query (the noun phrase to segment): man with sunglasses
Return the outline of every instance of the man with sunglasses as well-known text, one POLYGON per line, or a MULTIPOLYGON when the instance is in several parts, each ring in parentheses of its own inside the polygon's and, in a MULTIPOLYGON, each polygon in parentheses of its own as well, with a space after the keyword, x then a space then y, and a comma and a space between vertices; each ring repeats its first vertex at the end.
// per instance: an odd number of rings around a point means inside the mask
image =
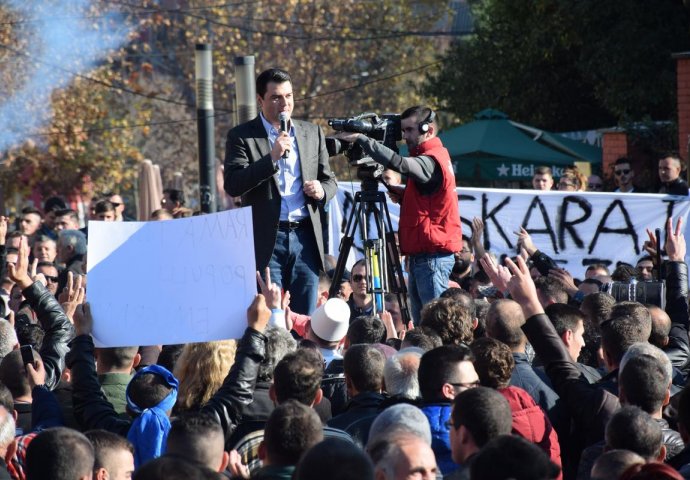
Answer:
POLYGON ((624 157, 620 157, 615 161, 614 168, 614 180, 617 187, 613 192, 632 193, 643 193, 642 190, 637 187, 633 184, 634 174, 629 158, 624 157))

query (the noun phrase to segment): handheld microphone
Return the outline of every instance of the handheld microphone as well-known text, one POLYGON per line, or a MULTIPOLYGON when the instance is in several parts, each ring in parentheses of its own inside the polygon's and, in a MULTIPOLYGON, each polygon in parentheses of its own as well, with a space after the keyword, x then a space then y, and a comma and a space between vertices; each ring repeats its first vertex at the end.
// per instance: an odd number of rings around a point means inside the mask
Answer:
MULTIPOLYGON (((283 132, 288 132, 288 113, 286 112, 280 112, 279 116, 280 122, 280 131, 283 132)), ((284 159, 288 158, 290 151, 291 150, 287 149, 282 153, 282 158, 284 159)))

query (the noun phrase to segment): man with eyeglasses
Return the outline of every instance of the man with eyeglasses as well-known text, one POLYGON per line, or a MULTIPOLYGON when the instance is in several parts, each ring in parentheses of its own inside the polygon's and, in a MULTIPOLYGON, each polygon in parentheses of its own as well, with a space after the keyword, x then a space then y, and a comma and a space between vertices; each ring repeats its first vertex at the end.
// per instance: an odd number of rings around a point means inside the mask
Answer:
POLYGON ((614 180, 617 187, 613 192, 630 193, 642 193, 642 191, 633 184, 634 174, 629 158, 624 157, 619 157, 614 164, 614 180))
POLYGON ((479 387, 479 378, 473 364, 474 358, 470 349, 465 345, 445 345, 426 352, 421 359, 418 372, 418 377, 422 402, 421 409, 429 421, 432 433, 432 446, 438 465, 444 476, 456 470, 458 466, 452 459, 448 421, 451 417, 453 400, 460 393, 469 389, 479 387))

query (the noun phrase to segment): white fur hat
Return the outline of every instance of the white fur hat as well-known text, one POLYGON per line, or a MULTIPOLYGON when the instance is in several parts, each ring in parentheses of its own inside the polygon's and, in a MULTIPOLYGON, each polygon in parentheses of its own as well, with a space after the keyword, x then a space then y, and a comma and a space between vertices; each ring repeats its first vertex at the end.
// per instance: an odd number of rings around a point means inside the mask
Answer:
POLYGON ((312 313, 311 320, 311 328, 315 335, 325 341, 333 342, 334 341, 339 341, 346 335, 349 325, 350 309, 347 303, 343 300, 339 298, 332 298, 312 313))

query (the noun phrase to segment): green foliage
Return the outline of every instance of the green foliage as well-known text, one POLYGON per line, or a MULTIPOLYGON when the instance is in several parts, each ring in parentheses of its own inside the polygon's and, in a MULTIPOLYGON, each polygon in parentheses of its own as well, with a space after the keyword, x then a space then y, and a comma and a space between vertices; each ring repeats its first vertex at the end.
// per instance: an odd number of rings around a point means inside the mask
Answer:
POLYGON ((474 113, 489 107, 506 112, 512 119, 554 131, 578 130, 608 126, 627 120, 637 120, 647 116, 655 120, 667 120, 674 117, 675 87, 675 65, 670 53, 690 49, 688 13, 680 1, 613 0, 604 2, 593 0, 535 0, 527 2, 506 0, 472 0, 476 30, 475 35, 457 41, 442 58, 443 67, 427 76, 424 92, 437 98, 442 106, 464 121, 471 120, 474 113))

